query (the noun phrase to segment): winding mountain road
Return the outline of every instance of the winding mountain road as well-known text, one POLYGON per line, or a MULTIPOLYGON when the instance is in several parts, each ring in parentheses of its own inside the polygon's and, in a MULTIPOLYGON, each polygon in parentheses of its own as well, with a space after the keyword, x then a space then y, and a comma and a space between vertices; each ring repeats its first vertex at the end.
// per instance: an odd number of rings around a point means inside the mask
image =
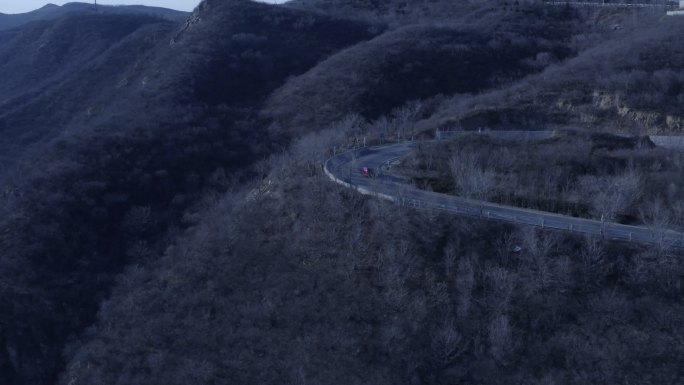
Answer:
POLYGON ((552 213, 473 200, 418 189, 410 185, 403 179, 384 171, 374 178, 361 175, 359 167, 369 167, 386 170, 393 163, 405 156, 414 148, 432 141, 417 141, 357 149, 334 156, 325 163, 325 173, 332 180, 349 188, 353 188, 362 193, 393 201, 404 206, 445 211, 461 215, 534 226, 603 237, 607 239, 626 241, 645 244, 658 244, 671 247, 684 248, 684 233, 667 230, 657 229, 579 218, 552 213))

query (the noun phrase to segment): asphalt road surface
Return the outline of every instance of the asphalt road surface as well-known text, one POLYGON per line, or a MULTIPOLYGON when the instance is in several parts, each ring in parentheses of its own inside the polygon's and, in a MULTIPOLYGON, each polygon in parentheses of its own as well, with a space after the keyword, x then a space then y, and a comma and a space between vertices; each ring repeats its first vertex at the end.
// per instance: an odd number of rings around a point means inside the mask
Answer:
POLYGON ((430 141, 417 141, 382 146, 357 149, 340 154, 328 160, 325 165, 325 173, 334 181, 363 193, 390 200, 402 205, 422 209, 441 210, 461 215, 535 226, 603 237, 608 239, 660 245, 666 247, 684 248, 684 233, 667 230, 625 225, 615 223, 579 218, 540 211, 507 206, 421 190, 410 185, 404 180, 388 172, 392 164, 398 161, 417 146, 428 144, 430 141), (380 171, 379 175, 373 178, 361 175, 360 167, 370 167, 380 171))

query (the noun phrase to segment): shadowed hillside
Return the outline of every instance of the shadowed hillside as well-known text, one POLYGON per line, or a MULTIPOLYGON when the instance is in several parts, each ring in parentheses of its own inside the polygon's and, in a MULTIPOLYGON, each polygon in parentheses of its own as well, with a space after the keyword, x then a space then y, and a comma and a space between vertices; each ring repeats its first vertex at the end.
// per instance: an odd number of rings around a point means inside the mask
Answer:
POLYGON ((277 10, 277 16, 259 13, 268 6, 246 1, 232 1, 222 5, 207 3, 186 23, 179 28, 152 18, 142 20, 161 22, 132 35, 126 20, 140 18, 135 16, 97 15, 73 16, 79 21, 71 23, 70 18, 44 23, 42 27, 28 26, 26 32, 5 32, 7 43, 0 46, 0 52, 5 51, 7 71, 19 74, 6 85, 6 97, 0 110, 0 130, 4 131, 1 154, 14 162, 32 143, 49 141, 68 130, 69 135, 110 123, 118 118, 121 125, 132 130, 130 119, 139 127, 159 124, 163 121, 173 121, 170 113, 180 114, 185 109, 191 114, 207 108, 222 108, 219 115, 226 116, 226 106, 250 108, 264 98, 288 76, 303 72, 328 52, 369 35, 365 25, 340 22, 328 17, 318 17, 306 12, 290 10, 277 10), (126 37, 117 46, 113 44, 117 35, 126 37), (302 41, 310 42, 308 46, 302 46, 302 41))
MULTIPOLYGON (((23 156, 8 172, 10 176, 3 189, 0 245, 5 249, 0 262, 2 278, 2 337, 5 348, 0 355, 0 382, 7 384, 49 384, 61 368, 60 353, 65 343, 90 323, 99 304, 123 265, 150 258, 165 247, 167 237, 183 225, 183 212, 212 191, 223 191, 231 180, 248 175, 246 167, 274 145, 260 124, 251 117, 261 101, 288 76, 300 74, 331 52, 370 36, 364 24, 238 0, 227 2, 205 2, 186 24, 173 26, 165 22, 141 27, 102 52, 82 42, 55 50, 54 55, 93 55, 72 73, 52 82, 36 82, 36 91, 6 100, 0 120, 5 143, 23 156)), ((67 31, 101 34, 109 28, 124 28, 138 16, 86 15, 67 31)), ((55 41, 71 42, 75 37, 54 28, 48 28, 55 41)), ((17 57, 28 56, 35 46, 27 43, 25 52, 14 51, 17 57)), ((43 60, 41 65, 52 66, 54 60, 43 60)), ((50 25, 61 26, 65 20, 56 20, 50 25)), ((31 77, 15 68, 19 76, 31 77)))
POLYGON ((529 74, 540 71, 552 63, 561 61, 575 53, 568 43, 574 34, 579 34, 579 15, 567 10, 532 8, 526 12, 512 15, 506 12, 496 13, 453 26, 427 23, 399 28, 367 42, 341 52, 315 67, 302 76, 293 79, 271 96, 263 113, 295 132, 319 128, 350 113, 359 113, 372 119, 412 100, 425 99, 440 95, 476 93, 505 86, 529 74), (548 24, 555 24, 555 29, 548 31, 548 24))
POLYGON ((101 107, 111 100, 126 73, 134 72, 140 65, 139 61, 156 45, 175 28, 175 24, 144 16, 123 16, 78 14, 54 21, 36 23, 19 30, 0 32, 0 66, 3 72, 15 74, 3 81, 0 87, 0 156, 5 166, 0 171, 0 179, 11 171, 11 167, 26 153, 36 149, 33 145, 46 142, 62 134, 71 121, 78 117, 92 115, 101 111, 101 107))

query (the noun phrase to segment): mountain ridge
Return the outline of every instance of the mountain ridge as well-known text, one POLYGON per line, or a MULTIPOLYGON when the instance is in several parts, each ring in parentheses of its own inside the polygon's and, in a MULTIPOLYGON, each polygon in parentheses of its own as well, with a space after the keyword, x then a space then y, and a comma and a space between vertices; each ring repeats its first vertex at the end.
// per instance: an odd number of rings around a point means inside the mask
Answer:
POLYGON ((71 2, 61 6, 50 3, 36 10, 17 14, 4 14, 0 13, 0 31, 15 28, 31 22, 53 20, 75 12, 92 12, 122 14, 126 13, 137 14, 142 14, 159 17, 172 21, 180 22, 189 16, 189 12, 180 11, 159 7, 155 7, 132 5, 122 5, 118 6, 100 5, 95 6, 89 3, 71 2))

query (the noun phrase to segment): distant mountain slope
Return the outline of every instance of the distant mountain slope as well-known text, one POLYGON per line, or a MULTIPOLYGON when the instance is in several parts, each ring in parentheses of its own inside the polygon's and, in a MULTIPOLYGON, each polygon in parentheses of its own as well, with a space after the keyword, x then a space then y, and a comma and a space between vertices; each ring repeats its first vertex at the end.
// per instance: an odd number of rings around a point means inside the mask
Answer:
POLYGON ((110 14, 141 14, 158 17, 174 21, 181 21, 187 17, 190 13, 157 7, 137 6, 116 6, 98 5, 97 7, 89 3, 72 2, 60 6, 53 4, 49 4, 39 9, 30 12, 18 14, 4 14, 0 13, 0 30, 4 30, 14 28, 31 22, 45 20, 53 20, 74 12, 86 12, 110 14))
POLYGON ((136 15, 112 15, 88 13, 75 13, 56 20, 33 23, 17 30, 0 32, 0 72, 14 76, 4 78, 0 86, 0 104, 18 95, 33 92, 37 89, 59 81, 78 72, 91 65, 93 60, 119 42, 125 39, 144 25, 163 22, 155 17, 136 15))
POLYGON ((11 75, 3 78, 0 88, 0 158, 4 166, 0 170, 0 180, 22 153, 28 150, 38 141, 51 139, 63 131, 65 124, 72 119, 76 110, 85 112, 92 107, 92 98, 110 91, 120 79, 121 75, 134 66, 141 57, 156 44, 152 37, 168 34, 177 24, 149 16, 137 15, 114 15, 83 13, 75 13, 56 20, 37 22, 11 31, 0 31, 0 72, 11 75))

